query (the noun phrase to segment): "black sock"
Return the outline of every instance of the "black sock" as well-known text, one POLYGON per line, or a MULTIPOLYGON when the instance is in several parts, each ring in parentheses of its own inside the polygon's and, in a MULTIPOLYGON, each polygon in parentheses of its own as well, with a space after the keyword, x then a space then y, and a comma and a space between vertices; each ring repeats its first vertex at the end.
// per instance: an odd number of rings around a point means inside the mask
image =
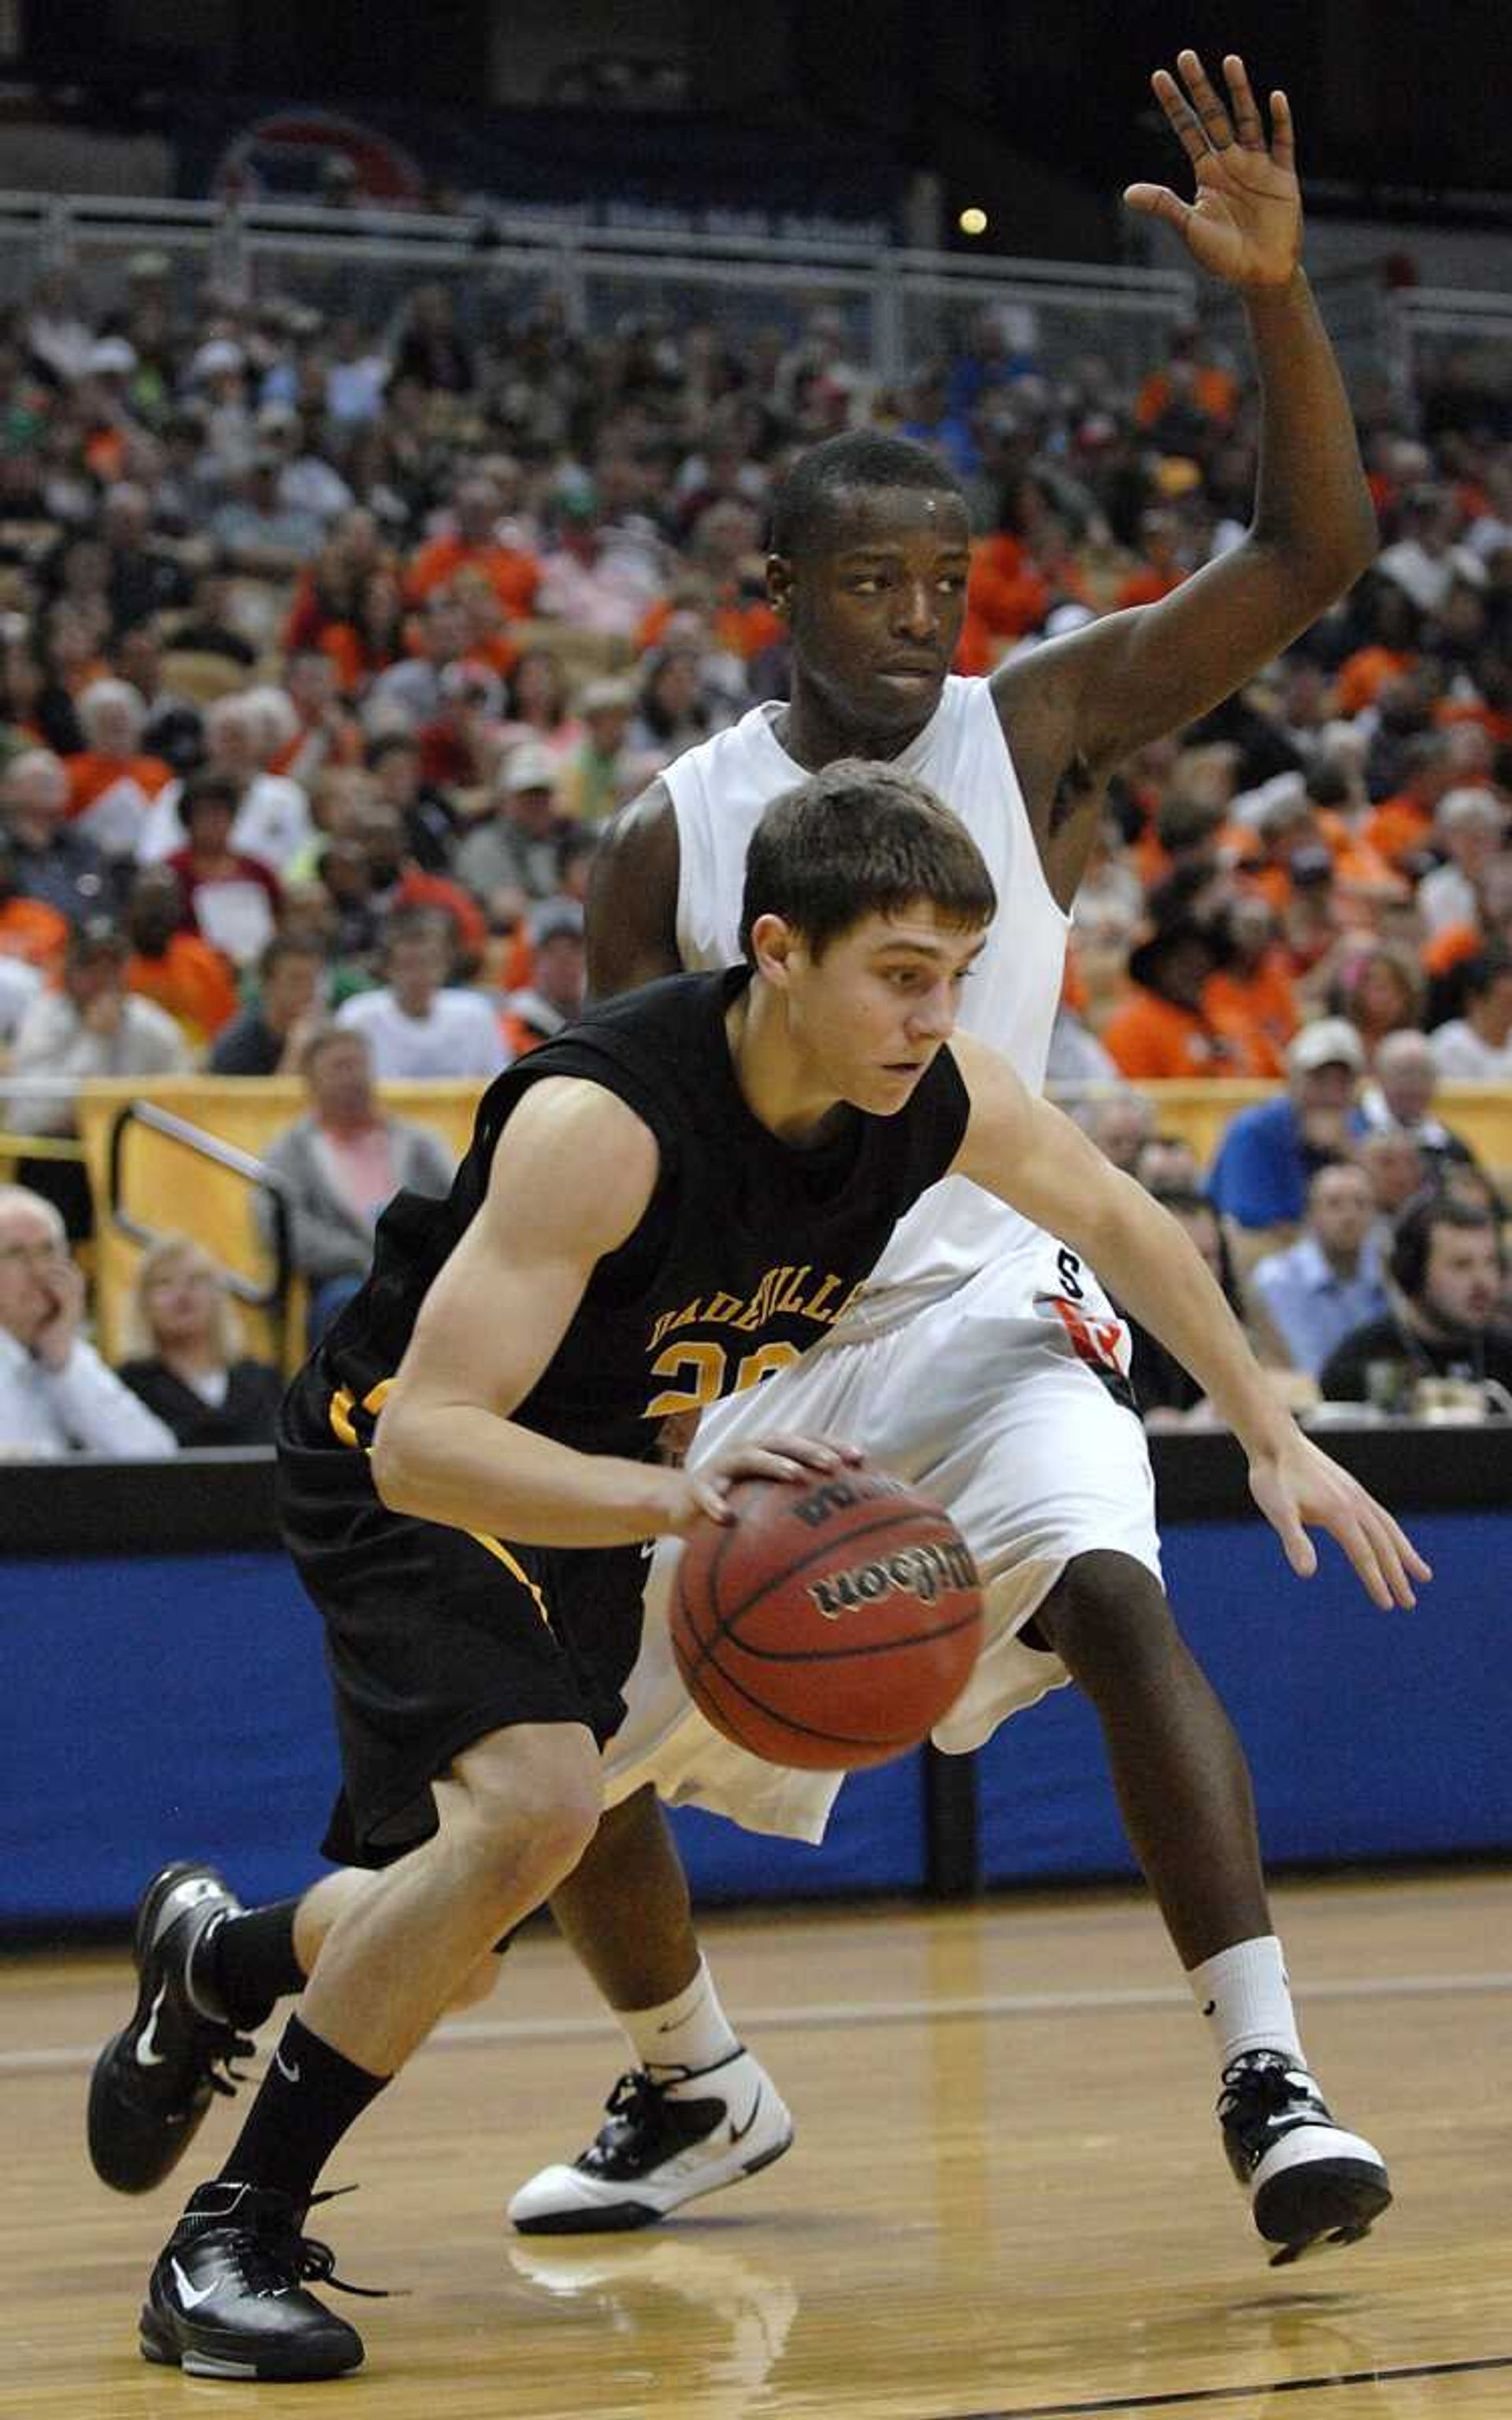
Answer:
POLYGON ((302 2208, 309 2203, 317 2177, 335 2146, 390 2079, 373 2074, 354 2064, 306 2028, 297 2016, 291 2016, 236 2142, 221 2169, 220 2180, 285 2191, 302 2208))
POLYGON ((294 1919, 301 1900, 297 1898, 228 1916, 213 1927, 197 1949, 192 1965, 191 1991, 200 1984, 235 2026, 252 2029, 265 2022, 279 1997, 300 1993, 306 1979, 294 1950, 294 1919))

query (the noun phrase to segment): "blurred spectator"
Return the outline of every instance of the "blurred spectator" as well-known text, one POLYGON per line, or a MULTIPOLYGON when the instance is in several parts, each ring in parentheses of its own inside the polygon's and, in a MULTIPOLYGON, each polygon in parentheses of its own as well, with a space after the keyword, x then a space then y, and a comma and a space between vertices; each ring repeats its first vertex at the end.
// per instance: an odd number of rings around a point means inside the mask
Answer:
POLYGON ((1427 986, 1422 969, 1411 953, 1384 940, 1369 938, 1359 943, 1350 939, 1342 945, 1335 976, 1328 989, 1327 1011, 1353 1025, 1369 1066, 1375 1066, 1387 1038, 1417 1027, 1423 1009, 1427 986))
POLYGON ((471 830, 456 852, 455 874, 475 897, 487 901, 503 892, 538 901, 552 897, 558 891, 562 843, 569 828, 557 807, 558 768, 545 752, 529 745, 517 749, 506 760, 496 783, 493 814, 471 830))
POLYGON ((183 1235, 167 1235, 147 1248, 139 1264, 126 1324, 127 1358, 118 1365, 117 1376, 172 1432, 180 1449, 198 1449, 270 1444, 285 1381, 276 1367, 244 1354, 241 1326, 224 1271, 199 1245, 183 1235))
MULTIPOLYGON (((63 1139, 76 1134, 75 1093, 80 1080, 104 1076, 149 1077, 186 1071, 192 1055, 173 1017, 148 1001, 130 995, 123 982, 129 944, 117 928, 100 923, 69 935, 60 989, 41 995, 23 1016, 12 1055, 10 1077, 16 1083, 4 1121, 14 1133, 63 1139)), ((58 1203, 72 1235, 89 1233, 93 1212, 85 1171, 76 1162, 22 1160, 17 1170, 22 1182, 58 1203)))
POLYGON ((1388 1268, 1398 1299, 1391 1310, 1348 1335, 1324 1364, 1319 1384, 1325 1398, 1371 1404, 1382 1411, 1410 1412, 1419 1407, 1418 1389, 1425 1379, 1448 1378, 1483 1389, 1489 1381, 1498 1389, 1497 1410, 1512 1408, 1512 1330, 1502 1316, 1506 1267, 1495 1218, 1486 1210, 1433 1193, 1409 1205, 1396 1225, 1388 1268))
POLYGON ((28 972, 54 971, 61 964, 69 927, 65 918, 54 908, 26 896, 21 890, 19 862, 15 845, 0 826, 0 965, 24 967, 28 972))
POLYGON ((1429 939, 1450 927, 1473 922, 1476 912, 1476 877, 1504 845, 1508 819, 1506 806, 1489 786, 1462 786, 1448 790, 1440 799, 1434 819, 1434 840, 1446 861, 1424 877, 1415 895, 1429 939))
POLYGON ((363 1281, 371 1260, 373 1232, 381 1208, 401 1188, 439 1198, 450 1191, 454 1165, 445 1146, 429 1130, 384 1112, 375 1094, 371 1048, 364 1035, 334 1024, 316 1029, 303 1046, 302 1071, 311 1105, 310 1111, 270 1141, 263 1158, 284 1187, 291 1218, 293 1268, 310 1290, 307 1326, 311 1344, 363 1281))
POLYGON ((1203 1191, 1199 1160, 1191 1143, 1183 1137, 1175 1134, 1147 1133, 1136 1146, 1128 1171, 1146 1190, 1163 1196, 1168 1192, 1199 1193, 1203 1191))
POLYGON ((571 710, 569 677, 558 657, 546 647, 531 647, 520 654, 506 678, 502 721, 498 735, 500 749, 506 754, 526 744, 549 756, 559 771, 575 753, 583 737, 583 726, 571 710))
POLYGON ((1074 1112, 1075 1119, 1105 1158, 1126 1172, 1133 1172, 1138 1153, 1154 1132, 1154 1110, 1146 1097, 1134 1090, 1121 1089, 1082 1103, 1074 1112))
POLYGON ((224 1076, 266 1076, 298 1072, 302 1049, 319 1013, 326 955, 322 943, 314 938, 279 934, 270 941, 259 958, 259 993, 218 1033, 208 1063, 211 1073, 224 1076))
POLYGON ((360 802, 355 820, 355 836, 365 863, 367 886, 363 903, 365 911, 380 923, 400 908, 427 907, 440 910, 451 923, 458 954, 472 959, 482 954, 486 927, 478 905, 459 881, 425 871, 409 852, 405 820, 398 811, 377 797, 360 802))
POLYGON ((457 332, 453 299, 448 288, 437 283, 417 287, 409 300, 391 373, 391 382, 412 381, 421 388, 460 395, 469 393, 476 382, 471 350, 457 332))
POLYGON ((1353 1155, 1370 1183, 1382 1230, 1388 1229, 1405 1206, 1429 1185, 1429 1169, 1413 1138, 1394 1126, 1371 1131, 1360 1137, 1353 1155))
POLYGON ((1501 945, 1468 962, 1463 973, 1463 1015, 1438 1027, 1427 1039, 1439 1075, 1449 1080, 1512 1084, 1512 951, 1501 945))
POLYGON ((1130 996, 1102 1029, 1103 1045, 1125 1077, 1139 1081, 1221 1076, 1250 1076, 1263 1072, 1244 1024, 1220 1006, 1215 1012, 1208 1006, 1210 979, 1227 963, 1229 944, 1219 926, 1171 897, 1170 913, 1161 913, 1166 900, 1158 892, 1151 903, 1156 917, 1152 931, 1129 954, 1130 996))
POLYGON ((62 761, 49 751, 29 749, 12 757, 0 773, 0 821, 8 843, 14 883, 11 905, 0 913, 0 946, 45 965, 57 961, 68 928, 110 911, 119 888, 118 879, 95 844, 68 826, 68 776, 62 761))
POLYGON ((425 908, 400 908, 389 917, 384 953, 385 986, 353 996, 337 1011, 337 1026, 361 1032, 370 1045, 375 1075, 381 1080, 411 1080, 437 1078, 492 1078, 509 1063, 510 1054, 496 1013, 479 992, 446 986, 452 950, 445 919, 425 908))
POLYGON ((1287 1052, 1288 1092, 1282 1096, 1238 1112, 1225 1130, 1210 1175, 1210 1193, 1218 1209, 1242 1228, 1257 1230, 1299 1222, 1304 1211, 1307 1187, 1318 1167, 1349 1152, 1349 1117, 1365 1063, 1359 1037, 1344 1019, 1330 1016, 1302 1028, 1287 1052))
POLYGON ((503 696, 498 678, 485 668, 465 660, 448 664, 440 674, 438 710, 415 733, 424 783, 447 791, 480 789, 486 784, 500 756, 501 740, 498 722, 503 696))
MULTIPOLYGON (((23 958, 5 954, 0 949, 0 1069, 8 1063, 10 1048, 27 1011, 43 990, 43 977, 39 970, 23 958)), ((4 904, 7 876, 4 847, 0 843, 0 908, 4 904)))
POLYGON ((520 1056, 550 1038, 581 1011, 585 998, 586 966, 583 913, 576 902, 561 898, 545 903, 530 917, 528 930, 532 970, 531 985, 509 993, 504 1003, 504 1035, 512 1055, 520 1056))
POLYGON ((195 933, 183 929, 184 899, 177 876, 169 866, 147 868, 137 876, 128 899, 124 927, 131 949, 125 967, 125 986, 131 995, 153 1001, 174 1018, 196 1058, 237 1013, 237 989, 226 958, 195 933))
POLYGON ((1315 1377, 1346 1335, 1387 1312, 1381 1239, 1374 1230, 1378 1209, 1367 1175, 1361 1168, 1340 1160, 1317 1170, 1308 1187, 1305 1223, 1301 1236, 1286 1249, 1261 1258, 1251 1272, 1249 1284, 1290 1366, 1315 1377))
POLYGON ((127 1388, 83 1336, 85 1282, 69 1251, 63 1222, 54 1203, 21 1185, 0 1185, 0 1459, 50 1459, 75 1452, 124 1458, 159 1458, 177 1450, 172 1431, 127 1388))
POLYGON ((69 818, 109 856, 134 855, 149 803, 171 779, 171 768, 164 760, 139 752, 147 711, 138 692, 123 679, 108 678, 92 683, 77 699, 77 712, 86 744, 84 751, 67 760, 69 818))
POLYGON ((541 566, 532 555, 500 541, 498 528, 503 500, 489 478, 471 476, 458 483, 452 497, 450 530, 427 542, 413 558, 406 582, 410 597, 420 603, 440 588, 450 586, 459 570, 475 567, 488 580, 508 617, 524 617, 533 610, 541 582, 541 566))
POLYGON ((708 736, 714 720, 705 692, 698 651, 688 646, 670 645, 650 656, 642 666, 636 714, 627 733, 626 746, 642 763, 648 772, 659 768, 708 736))
MULTIPOLYGON (((1131 1337, 1130 1378, 1137 1406, 1148 1424, 1162 1425, 1209 1416, 1201 1388, 1168 1350, 1142 1326, 1125 1314, 1131 1337)), ((1204 1194, 1167 1187, 1155 1195, 1183 1229, 1203 1258, 1236 1316, 1242 1319, 1242 1311, 1227 1246, 1216 1212, 1204 1194)))
POLYGON ((1439 1068, 1429 1038, 1412 1029, 1388 1034, 1377 1050, 1374 1078, 1363 1084, 1351 1121, 1352 1130, 1362 1136, 1391 1129, 1408 1135, 1422 1156, 1431 1181, 1442 1182, 1448 1166, 1473 1159, 1471 1148, 1432 1112, 1439 1081, 1439 1068))
POLYGON ((443 790, 423 779, 420 749, 413 734, 398 730, 382 733, 368 742, 364 760, 372 780, 374 797, 383 805, 397 811, 403 818, 408 854, 423 871, 444 873, 450 867, 456 819, 443 790))
POLYGON ((1403 752, 1398 787, 1394 795, 1381 800, 1364 828, 1364 840, 1397 870, 1421 871, 1427 862, 1434 837, 1434 821, 1437 808, 1455 779, 1449 742, 1441 732, 1422 733, 1408 741, 1403 752))
POLYGON ((1230 1031, 1242 1030, 1247 1036, 1252 1063, 1259 1072, 1273 1076, 1283 1073, 1285 1049, 1301 1023, 1288 952, 1281 939, 1279 920, 1264 898, 1241 894, 1228 902, 1222 915, 1227 948, 1226 962, 1208 980, 1202 1001, 1208 1015, 1230 1031))
POLYGON ((106 489, 100 508, 100 532, 105 557, 105 588, 113 628, 119 633, 158 614, 187 606, 192 595, 191 577, 176 555, 152 542, 152 500, 140 485, 118 479, 106 489))
POLYGON ((208 769, 191 775, 177 789, 177 811, 185 838, 182 845, 164 857, 163 864, 177 881, 188 925, 224 954, 235 967, 255 962, 275 929, 282 898, 280 882, 265 861, 234 845, 239 797, 237 783, 226 775, 208 769))
POLYGON ((266 580, 292 579, 318 548, 324 532, 319 518, 306 508, 285 502, 279 488, 284 465, 279 453, 264 444, 231 476, 231 496, 211 514, 208 534, 217 550, 234 570, 266 580))
POLYGON ((582 721, 582 736, 563 765, 558 793, 563 812, 577 822, 598 825, 632 796, 640 782, 640 763, 627 744, 635 699, 634 685, 622 678, 607 676, 586 682, 577 701, 582 721))

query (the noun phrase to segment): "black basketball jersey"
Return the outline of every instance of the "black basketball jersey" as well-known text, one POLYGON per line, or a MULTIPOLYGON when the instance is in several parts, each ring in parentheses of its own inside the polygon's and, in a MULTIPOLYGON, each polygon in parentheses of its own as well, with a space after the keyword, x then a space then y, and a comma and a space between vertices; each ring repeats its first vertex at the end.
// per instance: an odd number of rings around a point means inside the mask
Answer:
POLYGON ((660 1422, 756 1384, 821 1339, 849 1305, 906 1209, 950 1167, 970 1113, 965 1086, 949 1050, 941 1050, 903 1109, 887 1119, 851 1110, 818 1148, 784 1145, 753 1116, 738 1086, 725 1028, 726 1010, 750 978, 744 968, 665 979, 596 1008, 495 1079, 481 1102, 470 1148, 445 1202, 401 1192, 379 1218, 373 1271, 294 1383, 285 1410, 285 1434, 308 1445, 318 1434, 365 1445, 428 1288, 483 1202, 500 1134, 530 1087, 549 1078, 587 1078, 624 1099, 656 1137, 661 1163, 652 1201, 632 1236, 597 1263, 569 1329, 514 1419, 578 1450, 644 1456, 654 1450, 660 1422))

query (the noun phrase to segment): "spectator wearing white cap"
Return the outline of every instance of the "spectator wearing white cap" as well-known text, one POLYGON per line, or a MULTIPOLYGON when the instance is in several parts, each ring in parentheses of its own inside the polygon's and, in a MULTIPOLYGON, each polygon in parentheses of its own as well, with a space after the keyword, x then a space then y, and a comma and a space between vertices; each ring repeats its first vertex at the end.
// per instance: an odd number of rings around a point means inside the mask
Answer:
POLYGON ((1433 839, 1447 861, 1424 877, 1417 890, 1416 904, 1428 940, 1450 927, 1473 922, 1476 914, 1476 876, 1504 845, 1508 823, 1507 809, 1489 786, 1466 784, 1448 789, 1440 799, 1434 817, 1433 839))
POLYGON ((1365 1054, 1356 1030, 1343 1017, 1324 1017, 1301 1029, 1285 1053, 1288 1090, 1282 1096, 1239 1112, 1224 1132, 1210 1177, 1209 1191, 1218 1209, 1242 1229, 1257 1230, 1296 1226, 1304 1215, 1309 1179, 1318 1167, 1349 1152, 1349 1118, 1365 1065, 1365 1054))
POLYGON ((575 702, 584 731, 563 768, 559 797, 563 811, 576 822, 598 825, 628 799, 640 783, 640 762, 628 746, 628 731, 636 702, 635 685, 623 677, 604 676, 586 682, 575 702))
POLYGON ((1350 1122, 1352 1133, 1362 1137, 1388 1130, 1405 1135, 1416 1145, 1433 1183, 1443 1183, 1452 1166, 1473 1163, 1474 1155, 1468 1144, 1445 1125, 1433 1108, 1441 1074, 1429 1037, 1418 1030, 1406 1028, 1386 1034, 1376 1048, 1372 1077, 1363 1084, 1350 1122))
POLYGON ((528 902, 549 899, 559 889, 561 843, 571 825, 559 814, 556 794, 558 769, 545 751, 529 743, 511 752, 495 785, 493 814, 467 835, 457 852, 454 870, 458 880, 484 902, 501 892, 520 893, 528 902))

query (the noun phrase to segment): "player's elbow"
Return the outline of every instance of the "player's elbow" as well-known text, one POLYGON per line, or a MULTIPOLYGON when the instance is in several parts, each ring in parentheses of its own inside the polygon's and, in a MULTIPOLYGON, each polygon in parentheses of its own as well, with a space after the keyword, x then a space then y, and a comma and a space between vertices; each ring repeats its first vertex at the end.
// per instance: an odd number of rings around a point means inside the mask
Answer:
POLYGON ((376 1493, 387 1509, 399 1513, 419 1514, 422 1510, 420 1500, 424 1466, 423 1456, 417 1448, 414 1413, 390 1398, 378 1419, 369 1456, 369 1469, 376 1493))

